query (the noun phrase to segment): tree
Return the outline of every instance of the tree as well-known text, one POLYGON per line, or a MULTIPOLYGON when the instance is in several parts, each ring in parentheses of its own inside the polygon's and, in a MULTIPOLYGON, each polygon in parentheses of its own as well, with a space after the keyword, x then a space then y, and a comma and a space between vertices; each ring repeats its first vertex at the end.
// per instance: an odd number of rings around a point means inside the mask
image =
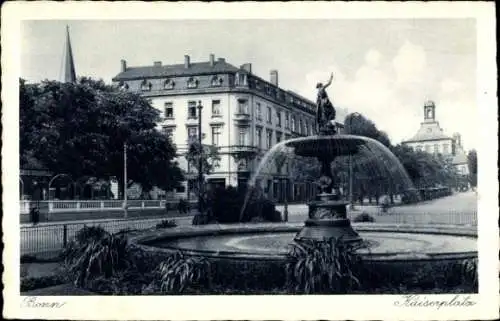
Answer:
POLYGON ((97 81, 89 78, 80 78, 76 84, 45 80, 39 84, 28 85, 21 79, 20 84, 20 142, 21 166, 26 165, 32 157, 46 169, 55 173, 67 173, 75 179, 82 177, 93 177, 106 180, 117 178, 123 191, 124 144, 127 144, 128 162, 128 185, 139 183, 145 191, 155 186, 168 190, 177 186, 182 178, 182 174, 175 161, 176 151, 168 138, 156 129, 156 125, 159 120, 159 112, 151 106, 150 102, 137 94, 119 90, 112 86, 107 85, 101 80, 97 81))
POLYGON ((392 145, 388 136, 384 131, 380 131, 372 121, 361 114, 357 113, 352 113, 347 115, 344 122, 344 132, 347 134, 363 136, 371 138, 376 140, 383 144, 384 146, 389 147, 392 145))
POLYGON ((218 147, 213 145, 200 145, 197 136, 189 139, 187 152, 185 156, 190 168, 192 172, 198 173, 199 164, 200 156, 202 159, 202 166, 203 174, 211 174, 218 165, 220 161, 220 157, 218 147))
MULTIPOLYGON (((188 144, 188 149, 185 157, 188 163, 189 173, 198 175, 199 163, 201 157, 202 165, 202 172, 204 176, 212 173, 218 165, 220 161, 220 157, 218 147, 213 145, 206 145, 200 144, 199 140, 195 137, 190 137, 188 144)), ((192 184, 192 191, 197 194, 199 194, 199 189, 198 184, 192 184)))
POLYGON ((476 187, 477 185, 477 154, 476 150, 473 149, 468 152, 467 158, 469 173, 469 181, 472 187, 476 187))

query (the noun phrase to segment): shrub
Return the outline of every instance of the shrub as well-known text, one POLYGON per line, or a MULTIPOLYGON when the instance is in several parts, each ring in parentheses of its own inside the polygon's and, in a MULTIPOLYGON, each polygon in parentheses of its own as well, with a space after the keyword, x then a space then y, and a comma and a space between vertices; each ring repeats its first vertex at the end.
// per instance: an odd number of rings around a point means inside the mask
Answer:
POLYGON ((86 286, 90 280, 103 276, 107 278, 111 277, 117 272, 126 269, 129 265, 127 249, 127 241, 124 235, 112 234, 108 234, 97 240, 93 239, 87 243, 82 243, 81 246, 73 246, 66 256, 65 261, 69 275, 74 281, 75 285, 80 286, 86 286))
POLYGON ((75 236, 75 241, 79 243, 80 244, 85 244, 94 240, 99 240, 108 235, 109 233, 100 226, 85 226, 77 232, 75 236))
POLYGON ((341 239, 331 239, 322 241, 306 240, 293 244, 288 256, 290 261, 286 264, 287 286, 290 291, 309 294, 314 293, 347 293, 362 286, 356 274, 360 269, 362 264, 361 257, 355 253, 361 245, 344 243, 341 239))
POLYGON ((54 286, 66 283, 68 281, 66 277, 62 275, 51 275, 47 276, 32 278, 25 278, 21 279, 20 290, 22 292, 24 292, 47 287, 54 286))
POLYGON ((197 214, 193 217, 192 224, 195 225, 205 225, 210 223, 210 221, 209 216, 208 216, 204 214, 197 214))
POLYGON ((156 226, 157 229, 164 228, 172 228, 177 226, 177 222, 176 224, 175 220, 171 220, 165 219, 167 220, 163 220, 159 223, 156 226))
POLYGON ((247 199, 246 191, 237 189, 231 186, 228 187, 216 189, 208 199, 208 203, 211 213, 211 217, 216 221, 220 223, 232 223, 258 221, 278 222, 281 221, 281 214, 275 210, 275 206, 273 202, 267 199, 262 196, 251 193, 247 199))
POLYGON ((353 222, 375 222, 375 218, 365 212, 362 213, 353 218, 353 222))
POLYGON ((144 289, 146 293, 153 293, 157 290, 163 293, 182 293, 189 287, 211 286, 211 268, 210 263, 205 257, 186 256, 180 251, 174 254, 160 264, 155 271, 155 280, 144 289))

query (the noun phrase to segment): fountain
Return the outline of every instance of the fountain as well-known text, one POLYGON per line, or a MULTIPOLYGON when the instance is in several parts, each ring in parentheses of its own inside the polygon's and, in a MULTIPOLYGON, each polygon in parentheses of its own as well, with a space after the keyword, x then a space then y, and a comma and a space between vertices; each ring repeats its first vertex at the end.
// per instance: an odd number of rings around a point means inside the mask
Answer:
POLYGON ((287 140, 275 145, 263 158, 250 182, 251 187, 258 185, 258 178, 267 174, 266 168, 272 167, 278 158, 293 163, 294 159, 306 159, 309 166, 318 168, 316 182, 320 189, 315 199, 308 203, 308 217, 304 223, 258 223, 194 226, 156 231, 137 236, 130 241, 144 251, 160 256, 181 250, 186 254, 206 257, 216 264, 218 272, 228 278, 240 279, 245 285, 248 278, 267 278, 271 275, 275 280, 288 259, 287 248, 290 243, 306 240, 322 240, 332 238, 355 244, 363 242, 366 246, 358 251, 365 261, 369 263, 371 271, 383 275, 397 283, 405 282, 417 274, 426 275, 435 273, 428 266, 443 266, 477 258, 477 230, 471 227, 458 226, 376 223, 352 223, 347 216, 347 202, 341 194, 334 161, 342 157, 361 158, 365 164, 375 164, 383 169, 379 172, 399 181, 411 190, 411 182, 399 161, 385 146, 370 138, 339 134, 332 122, 335 117, 335 111, 324 90, 328 84, 324 86, 318 83, 318 112, 317 117, 318 135, 287 140), (251 274, 238 275, 248 264, 252 265, 251 274), (239 267, 227 270, 228 262, 239 267), (234 275, 228 276, 229 270, 236 271, 234 275))

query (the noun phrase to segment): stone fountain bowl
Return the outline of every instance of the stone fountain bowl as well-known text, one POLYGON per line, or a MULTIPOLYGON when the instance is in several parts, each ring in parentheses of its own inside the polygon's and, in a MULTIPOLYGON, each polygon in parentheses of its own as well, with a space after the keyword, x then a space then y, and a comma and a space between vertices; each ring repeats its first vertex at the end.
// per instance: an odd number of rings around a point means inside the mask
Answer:
MULTIPOLYGON (((289 261, 287 245, 293 243, 293 236, 303 228, 303 223, 261 223, 263 224, 211 225, 182 227, 152 231, 135 237, 130 240, 132 246, 154 258, 151 269, 163 259, 178 251, 182 251, 185 255, 206 257, 212 264, 215 282, 222 287, 235 288, 244 291, 250 290, 262 293, 284 285, 286 280, 285 265, 289 261)), ((465 226, 362 223, 353 223, 353 226, 369 247, 358 251, 363 259, 363 265, 367 273, 362 281, 366 286, 376 287, 382 284, 386 286, 401 286, 418 291, 422 286, 439 286, 436 282, 441 282, 443 287, 461 283, 459 269, 464 261, 477 259, 477 229, 465 226)))

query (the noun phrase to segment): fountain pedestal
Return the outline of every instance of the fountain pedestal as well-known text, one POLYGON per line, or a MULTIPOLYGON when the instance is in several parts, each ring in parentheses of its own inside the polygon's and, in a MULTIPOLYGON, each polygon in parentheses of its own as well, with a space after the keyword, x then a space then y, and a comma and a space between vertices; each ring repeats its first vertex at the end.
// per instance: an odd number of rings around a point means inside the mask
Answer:
POLYGON ((339 194, 333 193, 321 193, 316 198, 316 200, 309 203, 309 219, 306 220, 304 228, 296 235, 295 240, 299 240, 310 239, 320 241, 331 238, 340 239, 345 242, 349 243, 363 241, 359 235, 352 227, 350 221, 347 217, 347 211, 346 206, 350 203, 340 200, 339 194))

